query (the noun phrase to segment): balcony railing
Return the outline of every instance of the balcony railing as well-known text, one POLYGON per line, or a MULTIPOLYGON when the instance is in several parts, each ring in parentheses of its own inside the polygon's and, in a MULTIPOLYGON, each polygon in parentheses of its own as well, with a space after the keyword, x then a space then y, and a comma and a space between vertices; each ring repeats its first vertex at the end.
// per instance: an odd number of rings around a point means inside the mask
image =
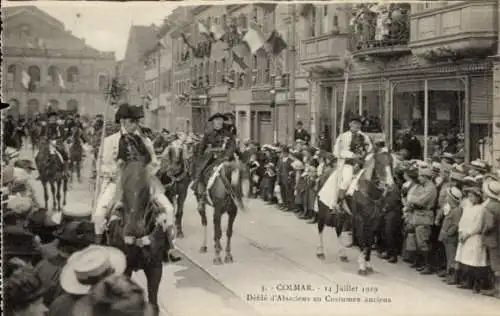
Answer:
POLYGON ((324 69, 330 71, 337 71, 344 68, 344 56, 349 44, 349 40, 346 34, 339 34, 336 32, 332 32, 303 40, 302 39, 300 54, 300 62, 303 68, 308 71, 316 69, 324 69))
POLYGON ((463 1, 438 8, 417 13, 411 15, 411 33, 409 46, 414 54, 430 59, 434 59, 456 57, 471 55, 471 56, 488 55, 494 52, 498 34, 497 13, 496 1, 463 1))
POLYGON ((366 4, 356 5, 352 12, 353 16, 351 20, 352 41, 351 45, 354 55, 377 56, 381 57, 409 53, 408 45, 410 33, 409 22, 410 4, 404 3, 381 4, 366 4))

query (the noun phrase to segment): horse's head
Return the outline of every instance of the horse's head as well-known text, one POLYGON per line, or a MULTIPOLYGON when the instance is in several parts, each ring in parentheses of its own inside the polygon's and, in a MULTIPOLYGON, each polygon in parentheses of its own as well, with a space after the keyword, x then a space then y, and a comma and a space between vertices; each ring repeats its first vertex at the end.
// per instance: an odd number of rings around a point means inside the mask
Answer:
POLYGON ((174 142, 167 147, 166 152, 167 172, 169 176, 176 176, 181 173, 184 169, 185 161, 184 152, 184 148, 178 143, 174 142))
POLYGON ((388 151, 377 151, 367 160, 365 166, 366 174, 366 178, 374 183, 377 187, 385 192, 393 188, 395 184, 394 175, 392 166, 393 158, 388 151))
POLYGON ((148 179, 148 173, 145 164, 141 162, 132 161, 127 163, 122 170, 121 183, 123 192, 124 222, 124 236, 143 237, 146 233, 146 219, 147 211, 151 197, 148 179))

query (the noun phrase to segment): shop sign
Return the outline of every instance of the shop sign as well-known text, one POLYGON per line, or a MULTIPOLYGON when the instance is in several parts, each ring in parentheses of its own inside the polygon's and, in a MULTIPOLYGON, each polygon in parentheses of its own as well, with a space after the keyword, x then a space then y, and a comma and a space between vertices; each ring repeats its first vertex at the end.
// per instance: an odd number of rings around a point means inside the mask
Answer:
POLYGON ((252 101, 257 102, 270 102, 271 100, 271 95, 269 91, 265 90, 258 90, 256 91, 252 91, 252 101))

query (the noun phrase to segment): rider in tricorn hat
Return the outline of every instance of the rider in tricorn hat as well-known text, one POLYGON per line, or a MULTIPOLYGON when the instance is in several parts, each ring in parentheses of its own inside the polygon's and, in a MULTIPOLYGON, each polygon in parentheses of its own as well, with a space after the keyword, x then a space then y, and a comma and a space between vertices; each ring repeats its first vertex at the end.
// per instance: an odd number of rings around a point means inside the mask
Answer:
POLYGON ((206 180, 204 174, 208 167, 224 161, 233 161, 236 149, 236 142, 234 136, 230 136, 228 132, 224 127, 224 121, 228 119, 226 116, 220 113, 216 113, 210 117, 208 121, 212 122, 213 130, 205 134, 202 139, 200 149, 203 154, 202 160, 198 165, 195 172, 195 179, 192 188, 198 195, 202 197, 200 200, 199 209, 204 209, 205 205, 206 185, 206 180), (207 149, 220 149, 220 152, 213 152, 215 151, 206 152, 207 149))

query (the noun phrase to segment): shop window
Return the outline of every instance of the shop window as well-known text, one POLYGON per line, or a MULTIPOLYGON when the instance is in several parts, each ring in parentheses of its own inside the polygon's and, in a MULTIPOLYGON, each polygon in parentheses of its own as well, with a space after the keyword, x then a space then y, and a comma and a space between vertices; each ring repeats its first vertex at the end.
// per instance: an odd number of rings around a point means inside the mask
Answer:
POLYGON ((456 78, 448 79, 422 80, 418 81, 395 83, 392 104, 393 124, 392 128, 395 150, 405 146, 406 139, 403 132, 411 130, 418 140, 422 149, 420 156, 414 158, 429 157, 439 157, 444 151, 454 153, 463 148, 464 144, 463 136, 464 130, 465 98, 465 85, 463 81, 456 78))
POLYGON ((369 133, 380 133, 382 130, 384 119, 384 92, 383 87, 380 82, 369 82, 371 83, 355 84, 350 84, 347 93, 346 104, 344 116, 344 125, 341 132, 340 127, 340 122, 342 115, 343 93, 343 88, 339 89, 337 96, 337 135, 342 132, 348 130, 349 126, 349 120, 354 116, 361 115, 363 120, 362 131, 369 133))

